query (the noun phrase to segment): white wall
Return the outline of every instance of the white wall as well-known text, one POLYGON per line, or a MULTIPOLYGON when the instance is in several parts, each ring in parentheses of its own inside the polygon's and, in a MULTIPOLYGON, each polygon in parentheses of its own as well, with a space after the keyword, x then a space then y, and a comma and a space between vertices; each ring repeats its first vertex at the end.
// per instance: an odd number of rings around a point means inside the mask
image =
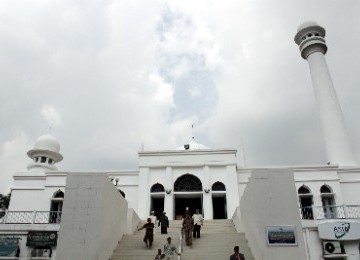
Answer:
POLYGON ((122 235, 128 232, 127 221, 128 210, 127 203, 115 187, 110 181, 106 174, 96 173, 69 173, 67 180, 62 219, 59 234, 56 260, 67 260, 71 259, 82 260, 107 260, 112 254, 122 235))
POLYGON ((306 254, 300 216, 297 203, 297 195, 294 183, 293 171, 281 169, 273 169, 271 170, 254 170, 240 202, 241 217, 244 224, 245 235, 248 240, 251 249, 255 259, 260 260, 274 259, 281 260, 296 259, 301 260, 306 259, 306 254), (267 246, 266 237, 266 226, 292 225, 296 227, 297 242, 298 246, 267 246))

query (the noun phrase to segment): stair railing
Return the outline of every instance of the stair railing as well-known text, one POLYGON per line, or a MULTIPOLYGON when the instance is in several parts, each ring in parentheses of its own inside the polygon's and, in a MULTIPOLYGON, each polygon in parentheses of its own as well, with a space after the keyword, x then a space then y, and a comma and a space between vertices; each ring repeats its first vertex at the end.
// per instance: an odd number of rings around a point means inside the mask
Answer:
MULTIPOLYGON (((181 231, 183 231, 181 228, 180 234, 179 245, 178 252, 181 253, 182 253, 183 249, 183 232, 181 231)), ((181 260, 181 255, 178 255, 178 260, 181 260)))

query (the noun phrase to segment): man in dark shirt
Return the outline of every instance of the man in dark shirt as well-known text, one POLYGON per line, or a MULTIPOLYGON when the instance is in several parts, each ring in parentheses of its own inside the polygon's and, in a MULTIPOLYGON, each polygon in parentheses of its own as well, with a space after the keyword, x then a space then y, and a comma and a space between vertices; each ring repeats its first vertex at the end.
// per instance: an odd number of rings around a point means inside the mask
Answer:
POLYGON ((169 221, 167 215, 166 217, 166 212, 163 212, 162 216, 159 219, 158 226, 161 226, 161 234, 167 234, 167 229, 169 226, 169 221))
POLYGON ((234 255, 233 253, 230 257, 230 260, 245 260, 245 258, 243 254, 239 252, 239 246, 235 246, 234 249, 234 255))
POLYGON ((153 237, 154 223, 151 222, 151 218, 148 218, 147 221, 147 223, 145 224, 140 228, 137 230, 139 231, 145 228, 146 229, 145 234, 143 241, 145 242, 146 246, 146 247, 151 248, 152 246, 153 241, 153 237))

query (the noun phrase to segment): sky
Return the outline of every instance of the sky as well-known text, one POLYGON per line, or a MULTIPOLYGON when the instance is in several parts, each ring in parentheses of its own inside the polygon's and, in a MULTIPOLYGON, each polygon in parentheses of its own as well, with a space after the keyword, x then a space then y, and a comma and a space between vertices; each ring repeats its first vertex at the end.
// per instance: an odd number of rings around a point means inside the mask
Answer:
POLYGON ((360 74, 358 70, 360 62, 360 2, 356 0, 293 0, 254 0, 250 1, 236 0, 217 1, 213 0, 155 0, 151 1, 139 0, 1 0, 0 8, 0 193, 8 193, 12 184, 12 174, 26 171, 31 160, 26 155, 38 137, 44 134, 51 134, 59 140, 64 160, 56 165, 62 171, 80 171, 138 169, 138 150, 173 150, 190 142, 192 135, 197 142, 214 149, 231 148, 238 150, 237 157, 239 167, 251 167, 277 165, 321 165, 327 162, 324 142, 307 62, 301 58, 298 47, 293 40, 299 25, 306 21, 315 21, 326 29, 328 50, 326 58, 343 112, 348 133, 356 159, 360 162, 360 90, 360 74))

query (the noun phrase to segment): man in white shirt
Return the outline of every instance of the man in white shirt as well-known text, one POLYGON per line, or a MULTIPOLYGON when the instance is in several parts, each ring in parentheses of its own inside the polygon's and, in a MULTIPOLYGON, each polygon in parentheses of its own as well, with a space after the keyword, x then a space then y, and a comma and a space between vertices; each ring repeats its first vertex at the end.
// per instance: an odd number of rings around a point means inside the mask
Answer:
POLYGON ((194 221, 193 236, 193 238, 200 238, 200 232, 201 228, 203 225, 203 216, 199 213, 199 209, 196 209, 196 212, 192 217, 194 221))
POLYGON ((178 252, 176 248, 176 246, 171 243, 171 237, 169 237, 167 238, 167 242, 164 246, 164 250, 165 258, 167 260, 173 260, 175 254, 180 255, 182 254, 178 252))
POLYGON ((155 212, 153 211, 151 211, 149 218, 151 219, 151 223, 153 223, 156 228, 157 221, 157 217, 155 216, 155 212))

